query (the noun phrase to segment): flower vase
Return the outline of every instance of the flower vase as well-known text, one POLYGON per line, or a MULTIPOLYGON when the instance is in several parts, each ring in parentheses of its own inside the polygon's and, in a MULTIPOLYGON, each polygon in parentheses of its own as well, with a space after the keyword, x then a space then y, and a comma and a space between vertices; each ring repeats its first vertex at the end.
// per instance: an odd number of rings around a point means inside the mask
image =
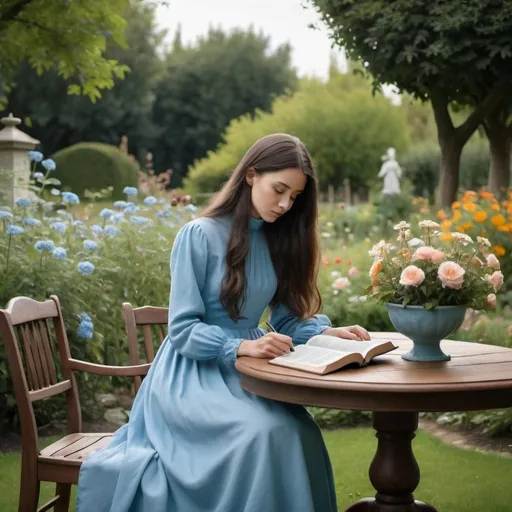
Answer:
POLYGON ((422 306, 405 306, 398 304, 388 303, 386 304, 391 322, 398 332, 413 340, 413 348, 408 352, 400 356, 405 360, 421 362, 442 361, 449 361, 452 357, 442 351, 440 345, 441 341, 460 327, 464 320, 467 305, 447 306, 439 306, 429 311, 422 306))

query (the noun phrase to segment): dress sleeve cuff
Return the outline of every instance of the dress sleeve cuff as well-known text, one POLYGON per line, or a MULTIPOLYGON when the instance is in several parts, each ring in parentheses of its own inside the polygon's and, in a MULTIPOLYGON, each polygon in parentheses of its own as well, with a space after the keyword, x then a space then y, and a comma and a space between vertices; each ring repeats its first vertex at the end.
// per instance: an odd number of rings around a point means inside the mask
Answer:
POLYGON ((242 338, 233 338, 226 341, 222 346, 217 358, 219 362, 235 364, 234 363, 237 358, 238 349, 243 340, 242 338))

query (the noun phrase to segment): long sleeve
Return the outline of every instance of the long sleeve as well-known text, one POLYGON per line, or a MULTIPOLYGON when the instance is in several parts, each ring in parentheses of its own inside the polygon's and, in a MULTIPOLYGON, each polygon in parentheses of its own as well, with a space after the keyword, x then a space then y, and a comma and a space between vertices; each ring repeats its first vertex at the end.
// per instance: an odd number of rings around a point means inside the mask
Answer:
POLYGON ((290 310, 285 305, 279 304, 271 309, 270 322, 279 333, 291 336, 294 344, 304 344, 313 336, 321 333, 332 325, 328 317, 324 315, 319 315, 307 320, 301 320, 292 314, 290 310))
POLYGON ((192 222, 184 226, 177 235, 171 252, 171 286, 169 316, 169 339, 176 351, 188 358, 199 360, 214 360, 226 362, 235 362, 238 348, 243 339, 240 338, 228 338, 223 330, 217 326, 207 324, 201 321, 205 313, 205 306, 202 294, 206 279, 208 268, 208 242, 206 234, 197 223, 192 222))

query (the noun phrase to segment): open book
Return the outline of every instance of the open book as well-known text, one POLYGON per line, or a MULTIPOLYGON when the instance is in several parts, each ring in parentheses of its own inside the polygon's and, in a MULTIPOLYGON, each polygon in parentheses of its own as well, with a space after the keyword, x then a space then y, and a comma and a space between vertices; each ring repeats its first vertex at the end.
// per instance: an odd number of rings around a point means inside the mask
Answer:
POLYGON ((365 366, 375 357, 391 351, 397 348, 391 341, 356 341, 344 339, 333 336, 320 334, 312 337, 305 345, 294 345, 295 351, 270 360, 268 363, 318 374, 326 374, 354 363, 360 366, 365 366))

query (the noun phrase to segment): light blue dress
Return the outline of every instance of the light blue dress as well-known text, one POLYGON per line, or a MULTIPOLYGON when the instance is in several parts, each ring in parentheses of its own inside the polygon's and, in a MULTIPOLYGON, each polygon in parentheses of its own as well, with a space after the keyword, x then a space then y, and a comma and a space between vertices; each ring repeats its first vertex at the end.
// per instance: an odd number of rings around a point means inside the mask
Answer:
MULTIPOLYGON (((266 333, 257 326, 276 289, 276 277, 261 226, 262 220, 250 219, 250 248, 246 263, 247 294, 242 316, 248 317, 234 324, 219 301, 220 284, 225 271, 225 257, 231 226, 230 218, 198 218, 186 224, 176 236, 171 255, 171 285, 169 320, 169 333, 140 389, 133 406, 129 423, 117 431, 108 447, 93 454, 83 463, 78 484, 77 512, 335 512, 337 508, 331 465, 320 430, 309 412, 303 407, 265 399, 249 393, 241 388, 234 364, 241 339, 257 339, 266 333)), ((278 332, 292 336, 294 343, 303 343, 326 328, 330 322, 324 316, 300 322, 281 305, 271 312, 271 322, 278 332)))

